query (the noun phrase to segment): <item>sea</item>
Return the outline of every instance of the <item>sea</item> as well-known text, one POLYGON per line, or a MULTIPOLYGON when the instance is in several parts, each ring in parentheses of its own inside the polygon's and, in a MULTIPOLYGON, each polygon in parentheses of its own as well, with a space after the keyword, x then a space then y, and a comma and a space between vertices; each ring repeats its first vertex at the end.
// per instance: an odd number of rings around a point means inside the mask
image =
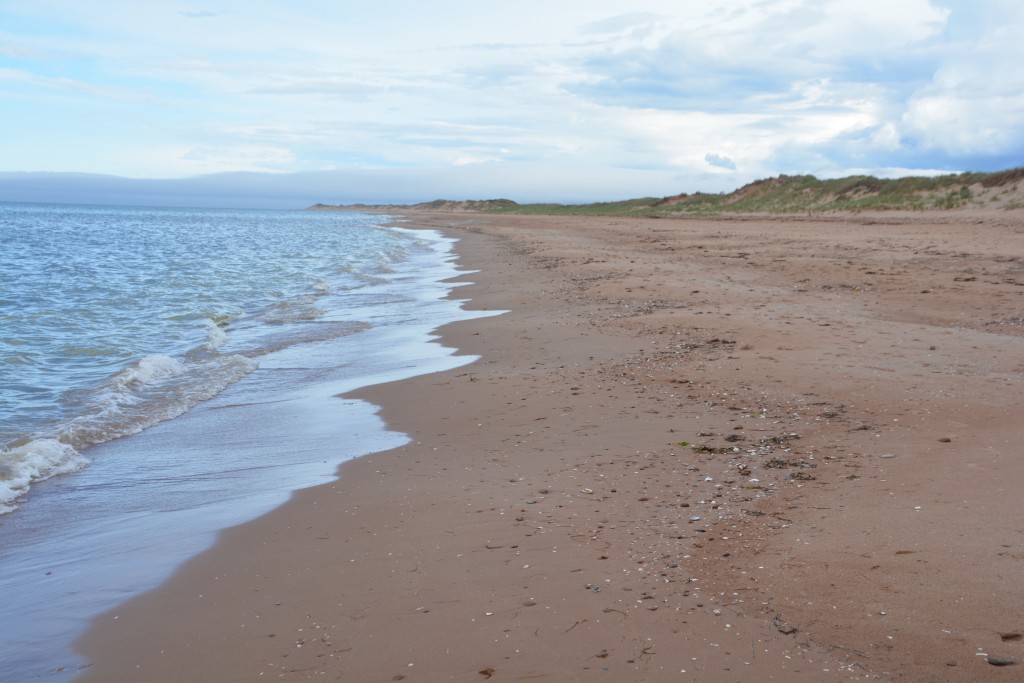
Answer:
POLYGON ((476 359, 439 344, 435 329, 447 323, 500 312, 466 311, 450 280, 461 275, 451 239, 436 231, 406 227, 393 216, 335 211, 260 211, 0 203, 0 625, 0 681, 68 681, 87 663, 73 650, 74 639, 99 615, 164 581, 182 562, 213 545, 219 530, 253 519, 286 501, 294 490, 331 481, 342 461, 405 444, 407 436, 388 429, 372 404, 345 396, 357 388, 458 367, 476 359))

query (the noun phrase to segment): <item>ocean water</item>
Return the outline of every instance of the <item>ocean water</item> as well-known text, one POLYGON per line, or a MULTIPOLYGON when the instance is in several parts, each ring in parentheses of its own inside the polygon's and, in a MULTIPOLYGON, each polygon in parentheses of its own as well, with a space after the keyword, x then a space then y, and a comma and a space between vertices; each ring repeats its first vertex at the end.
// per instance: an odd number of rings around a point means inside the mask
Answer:
POLYGON ((388 430, 369 403, 342 397, 356 388, 454 367, 474 360, 437 344, 433 332, 439 325, 480 315, 464 311, 447 280, 459 274, 449 240, 436 232, 392 227, 387 216, 337 212, 200 210, 16 204, 0 204, 0 595, 0 621, 6 628, 0 647, 0 681, 68 680, 83 663, 70 646, 89 620, 162 581, 180 562, 210 546, 218 530, 250 519, 284 502, 292 490, 331 480, 340 461, 404 444, 406 436, 388 430))

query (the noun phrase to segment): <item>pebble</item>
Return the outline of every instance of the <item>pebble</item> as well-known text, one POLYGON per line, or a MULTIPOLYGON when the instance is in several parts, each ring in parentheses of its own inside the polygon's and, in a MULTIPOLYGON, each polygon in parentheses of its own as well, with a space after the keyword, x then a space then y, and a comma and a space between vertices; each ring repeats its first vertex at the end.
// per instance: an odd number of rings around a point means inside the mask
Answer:
POLYGON ((790 635, 796 633, 799 629, 787 623, 782 621, 777 614, 773 619, 773 624, 779 632, 785 635, 790 635))
POLYGON ((887 459, 891 459, 896 457, 895 454, 887 453, 879 456, 880 458, 887 459))
POLYGON ((989 655, 986 661, 991 665, 1000 667, 1016 665, 1016 661, 1012 659, 1003 658, 989 655))

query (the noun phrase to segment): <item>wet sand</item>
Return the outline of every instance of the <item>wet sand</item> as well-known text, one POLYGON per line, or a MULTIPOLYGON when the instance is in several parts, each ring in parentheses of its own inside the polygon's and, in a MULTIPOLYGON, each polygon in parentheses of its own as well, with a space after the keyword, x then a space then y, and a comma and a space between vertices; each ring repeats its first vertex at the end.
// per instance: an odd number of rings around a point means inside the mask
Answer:
POLYGON ((1024 394, 1024 216, 1019 212, 773 218, 657 220, 410 214, 417 224, 449 231, 473 284, 453 292, 470 307, 511 312, 442 328, 443 343, 482 358, 470 366, 360 391, 412 444, 343 464, 338 481, 297 493, 290 503, 254 522, 225 531, 214 548, 189 562, 163 586, 101 617, 78 645, 90 662, 82 681, 245 681, 268 680, 421 681, 638 681, 1017 680, 1022 666, 997 666, 1001 659, 1024 661, 1024 531, 1020 493, 1024 488, 1024 394))

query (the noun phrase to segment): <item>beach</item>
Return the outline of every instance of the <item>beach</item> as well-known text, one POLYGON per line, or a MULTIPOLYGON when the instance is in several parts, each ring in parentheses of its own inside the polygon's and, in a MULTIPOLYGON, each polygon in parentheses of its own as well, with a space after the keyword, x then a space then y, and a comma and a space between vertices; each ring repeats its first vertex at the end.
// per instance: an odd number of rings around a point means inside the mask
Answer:
POLYGON ((220 534, 214 547, 184 564, 165 584, 99 617, 77 644, 87 663, 76 680, 101 682, 307 680, 384 681, 637 681, 1016 680, 1024 657, 1024 525, 1021 521, 1024 343, 1024 218, 1019 210, 667 219, 519 216, 411 211, 402 226, 436 229, 453 238, 467 285, 452 292, 472 310, 505 313, 443 326, 439 342, 480 359, 462 367, 359 390, 351 396, 378 405, 388 426, 409 436, 408 445, 345 462, 336 481, 299 491, 283 507, 220 534))

